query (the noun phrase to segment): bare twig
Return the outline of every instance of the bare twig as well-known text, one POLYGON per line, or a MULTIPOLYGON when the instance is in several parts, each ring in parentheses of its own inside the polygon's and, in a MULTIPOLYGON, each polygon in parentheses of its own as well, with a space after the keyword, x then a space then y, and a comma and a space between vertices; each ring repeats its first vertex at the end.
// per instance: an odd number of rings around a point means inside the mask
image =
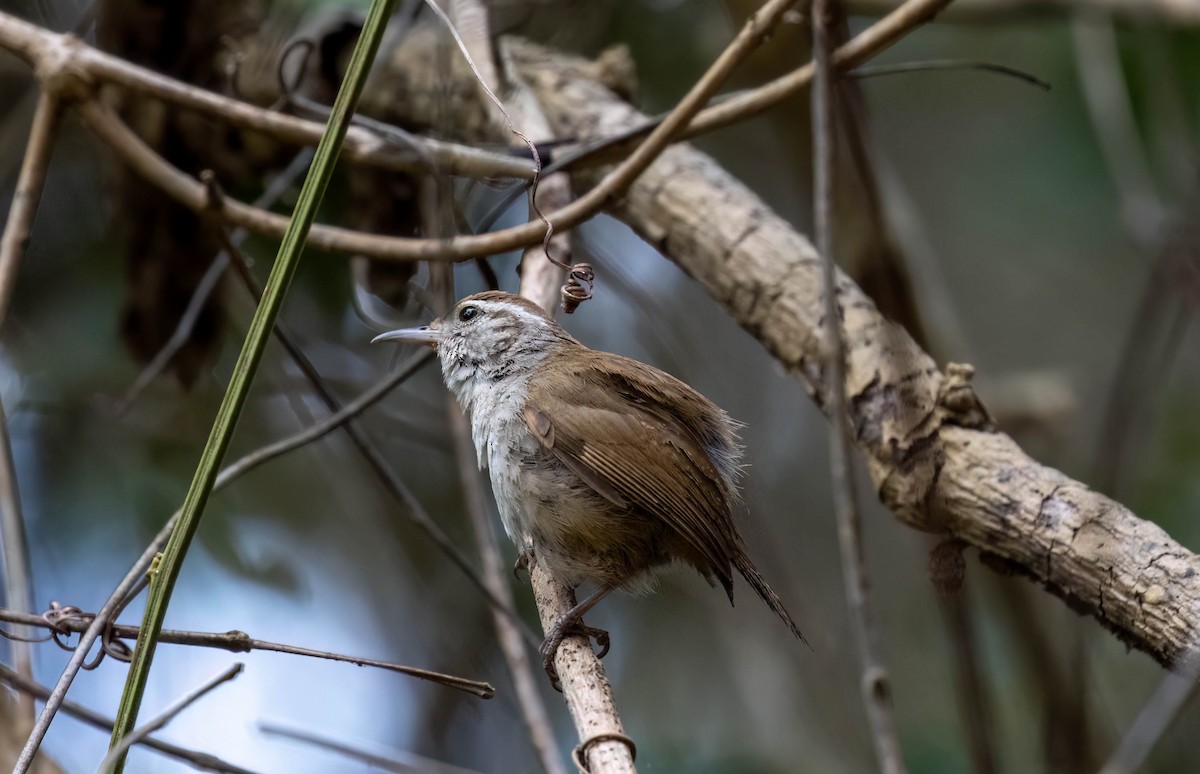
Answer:
POLYGON ((54 135, 60 111, 60 104, 56 94, 44 89, 39 96, 24 157, 3 235, 0 239, 0 328, 5 320, 22 255, 31 233, 48 169, 54 135))
POLYGON ((26 743, 22 756, 28 760, 26 767, 31 763, 55 716, 65 700, 66 694, 79 671, 84 665, 91 647, 101 635, 120 609, 127 603, 132 590, 141 583, 155 556, 165 544, 178 517, 177 511, 167 522, 107 599, 88 628, 82 635, 58 680, 48 696, 26 743))
POLYGON ((389 757, 367 751, 357 747, 310 732, 286 727, 277 723, 261 722, 258 726, 263 733, 277 735, 340 754, 363 763, 373 768, 404 774, 477 774, 474 770, 467 769, 413 754, 396 751, 389 757), (402 755, 407 760, 400 760, 402 755))
POLYGON ((824 286, 824 340, 828 354, 824 392, 831 423, 830 435, 831 471, 847 601, 862 668, 862 690, 880 769, 888 774, 899 774, 906 771, 894 720, 888 676, 879 654, 878 633, 869 598, 869 581, 861 539, 860 516, 850 460, 851 444, 847 422, 845 365, 846 351, 833 255, 834 243, 832 220, 834 148, 833 103, 834 76, 827 27, 830 16, 829 0, 813 0, 812 27, 815 74, 812 101, 814 148, 814 201, 818 251, 822 261, 824 286))
MULTIPOLYGON (((221 633, 174 630, 163 630, 158 641, 162 643, 219 649, 233 652, 268 651, 334 661, 390 671, 433 682, 487 699, 494 697, 494 688, 487 683, 393 663, 254 639, 244 632, 235 630, 221 633)), ((0 621, 45 628, 61 633, 84 633, 95 616, 81 611, 57 616, 51 621, 41 616, 0 609, 0 621)), ((117 638, 136 640, 140 627, 114 624, 110 628, 111 633, 117 638)))
MULTIPOLYGON (((140 745, 177 759, 197 769, 225 774, 255 774, 255 772, 224 761, 212 755, 191 750, 150 737, 139 740, 140 745)), ((51 692, 46 687, 23 678, 6 665, 0 664, 0 680, 21 693, 43 700, 47 699, 51 692)), ((65 701, 61 707, 64 712, 104 732, 111 732, 114 720, 73 702, 65 701)))
POLYGON ((162 728, 184 710, 201 698, 224 683, 237 677, 245 669, 241 663, 237 663, 219 673, 171 704, 161 713, 122 737, 109 751, 97 769, 104 774, 108 774, 114 770, 130 748, 144 739, 150 734, 162 728))
MULTIPOLYGON (((814 66, 812 62, 760 86, 720 100, 697 114, 677 136, 677 140, 689 139, 758 115, 807 88, 813 79, 814 66)), ((930 20, 949 4, 952 0, 905 0, 883 18, 833 52, 832 63, 838 70, 852 69, 888 48, 915 28, 930 20)), ((608 148, 643 135, 659 124, 660 119, 651 119, 624 131, 618 136, 607 138, 591 152, 596 155, 601 147, 608 148)))
MULTIPOLYGON (((675 141, 686 140, 758 115, 807 88, 813 78, 814 66, 810 63, 758 87, 720 96, 700 112, 674 137, 675 141)), ((839 71, 851 70, 888 48, 913 29, 930 20, 952 0, 906 0, 883 18, 834 52, 833 62, 839 71)), ((607 136, 585 142, 579 150, 562 155, 543 170, 544 175, 567 167, 574 170, 614 161, 624 156, 638 139, 645 136, 661 124, 671 113, 665 113, 649 119, 643 117, 639 122, 607 136)))
POLYGON ((1052 87, 1050 83, 1027 71, 1007 65, 983 61, 975 61, 955 59, 939 59, 860 66, 845 73, 847 77, 862 79, 901 74, 921 73, 933 71, 974 71, 994 74, 1015 79, 1045 91, 1050 91, 1052 87))

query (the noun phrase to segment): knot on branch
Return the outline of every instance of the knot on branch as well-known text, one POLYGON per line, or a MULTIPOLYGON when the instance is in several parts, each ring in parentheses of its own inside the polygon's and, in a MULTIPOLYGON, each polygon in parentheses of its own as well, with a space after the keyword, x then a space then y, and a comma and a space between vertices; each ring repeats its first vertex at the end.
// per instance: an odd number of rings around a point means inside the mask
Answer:
POLYGON ((943 375, 932 369, 924 375, 935 380, 936 389, 923 393, 914 389, 907 392, 893 380, 876 385, 855 398, 860 402, 881 404, 874 410, 879 417, 889 418, 898 405, 920 405, 914 398, 926 393, 930 400, 922 406, 923 412, 919 418, 914 417, 900 427, 903 432, 884 439, 881 453, 871 457, 871 472, 878 485, 881 500, 891 508, 901 520, 914 528, 932 532, 946 532, 945 511, 936 507, 937 484, 945 458, 940 436, 943 427, 952 426, 992 433, 996 423, 971 386, 974 369, 970 364, 949 363, 943 375), (878 398, 875 393, 896 393, 885 400, 878 398))
POLYGON ((947 363, 945 376, 938 394, 938 404, 943 414, 942 421, 964 427, 991 432, 995 430, 994 420, 973 389, 971 382, 975 372, 973 365, 961 363, 947 363))
POLYGON ((34 73, 42 87, 49 93, 66 100, 79 101, 87 98, 91 95, 95 82, 91 75, 79 60, 78 53, 86 48, 82 41, 73 35, 66 34, 55 37, 39 48, 34 73))

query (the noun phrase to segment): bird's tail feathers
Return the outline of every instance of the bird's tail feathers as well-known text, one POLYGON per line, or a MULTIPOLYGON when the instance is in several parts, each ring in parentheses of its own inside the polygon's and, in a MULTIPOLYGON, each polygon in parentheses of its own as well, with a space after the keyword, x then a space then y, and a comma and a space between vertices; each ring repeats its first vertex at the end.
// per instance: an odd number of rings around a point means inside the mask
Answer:
POLYGON ((739 551, 734 558, 734 566, 750 585, 758 595, 778 616, 798 639, 811 649, 811 646, 801 632, 785 608, 781 600, 763 578, 744 551, 739 551))

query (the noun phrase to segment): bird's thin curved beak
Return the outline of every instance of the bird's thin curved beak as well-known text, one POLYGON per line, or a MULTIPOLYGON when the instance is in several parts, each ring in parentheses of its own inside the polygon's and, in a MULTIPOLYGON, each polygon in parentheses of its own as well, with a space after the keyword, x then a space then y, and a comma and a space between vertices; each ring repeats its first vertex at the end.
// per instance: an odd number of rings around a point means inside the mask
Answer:
POLYGON ((383 341, 395 341, 421 344, 435 348, 443 337, 443 333, 428 326, 423 326, 418 328, 399 329, 383 333, 372 339, 371 343, 377 343, 383 341))

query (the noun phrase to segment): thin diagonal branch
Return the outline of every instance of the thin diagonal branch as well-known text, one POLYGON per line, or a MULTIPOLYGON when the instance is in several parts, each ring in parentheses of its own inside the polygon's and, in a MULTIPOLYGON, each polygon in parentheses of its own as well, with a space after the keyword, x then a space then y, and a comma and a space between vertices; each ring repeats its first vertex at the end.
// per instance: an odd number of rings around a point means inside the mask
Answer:
POLYGON ((405 759, 401 760, 399 751, 390 757, 371 752, 352 745, 310 732, 286 727, 276 723, 262 722, 258 727, 263 733, 276 735, 333 752, 365 764, 373 769, 402 774, 412 774, 416 772, 435 772, 439 774, 479 774, 473 770, 456 766, 410 753, 403 753, 405 759))
POLYGON ((178 699, 156 716, 143 725, 134 729, 119 739, 102 761, 98 769, 101 774, 110 774, 120 766, 128 750, 154 732, 161 729, 179 714, 198 700, 225 683, 239 676, 244 668, 243 664, 236 663, 178 699))
POLYGON ((861 687, 880 769, 887 774, 900 774, 906 771, 895 724, 888 676, 879 653, 878 632, 869 596, 869 582, 861 535, 861 520, 851 463, 851 444, 847 418, 846 385, 846 350, 833 254, 834 247, 833 216, 834 127, 833 123, 834 77, 827 26, 830 14, 829 0, 813 0, 811 18, 815 73, 812 101, 814 148, 814 195, 817 244, 822 263, 824 310, 824 343, 827 353, 824 393, 831 424, 830 431, 831 474, 846 595, 862 671, 861 687))
MULTIPOLYGON (((1200 26, 1200 6, 1190 0, 957 0, 947 12, 946 21, 956 23, 992 23, 1018 20, 1023 17, 1036 18, 1080 12, 1097 12, 1110 13, 1125 20, 1158 25, 1188 28, 1200 26)), ((853 0, 847 4, 853 13, 871 15, 885 13, 895 8, 901 0, 853 0)))
POLYGON ((21 259, 31 234, 50 160, 51 150, 60 112, 59 98, 51 91, 43 90, 39 96, 24 157, 3 234, 0 238, 0 328, 6 318, 9 304, 21 259))

